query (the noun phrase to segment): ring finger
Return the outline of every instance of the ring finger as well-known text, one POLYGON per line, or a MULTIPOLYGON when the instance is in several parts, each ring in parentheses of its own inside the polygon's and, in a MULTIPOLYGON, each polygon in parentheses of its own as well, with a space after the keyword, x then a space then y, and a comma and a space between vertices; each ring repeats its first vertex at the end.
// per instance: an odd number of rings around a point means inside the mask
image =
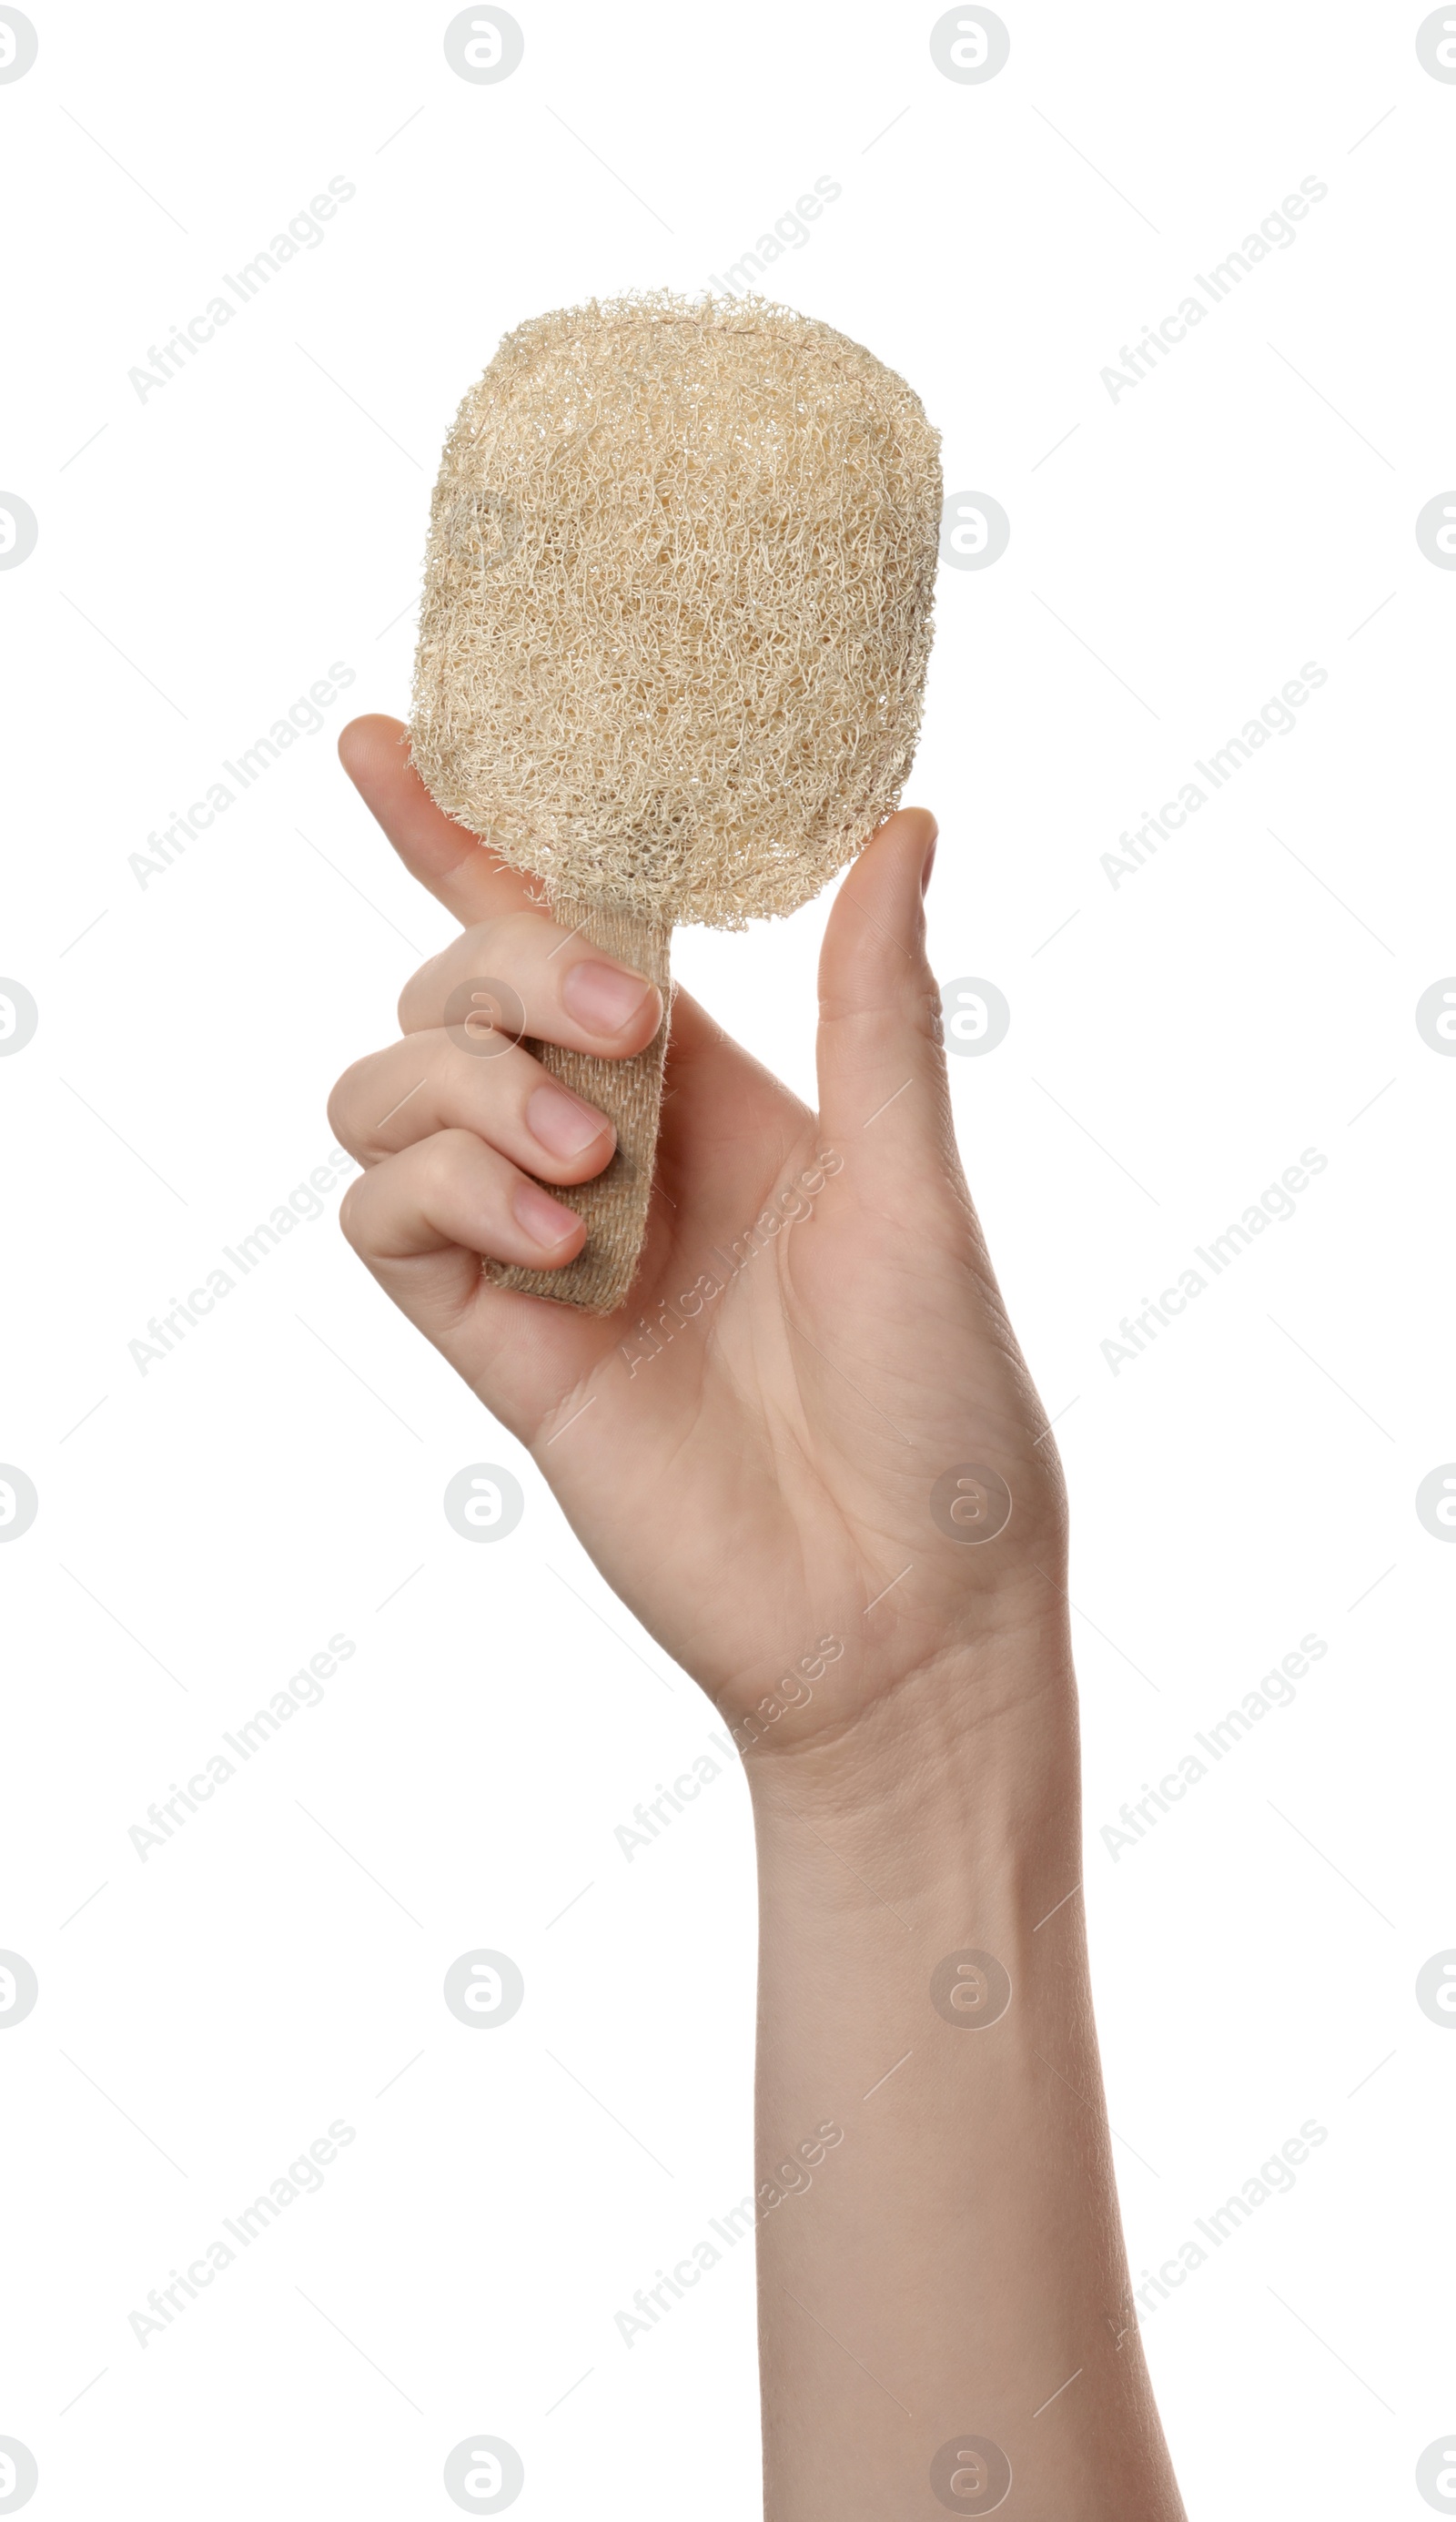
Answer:
POLYGON ((366 1168, 443 1129, 467 1129, 522 1168, 555 1183, 576 1184, 592 1178, 603 1169, 615 1148, 615 1132, 604 1115, 560 1085, 523 1049, 488 1035, 495 1051, 474 1055, 446 1031, 423 1029, 353 1064, 339 1080, 329 1100, 329 1117, 341 1144, 366 1168))
POLYGON ((470 1132, 446 1129, 379 1164, 350 1186, 339 1212, 345 1235, 365 1261, 411 1310, 396 1280, 400 1271, 411 1285, 421 1265, 438 1272, 442 1262, 451 1275, 456 1301, 478 1293, 479 1266, 462 1263, 459 1256, 481 1255, 535 1268, 560 1267, 580 1250, 586 1235, 585 1223, 470 1132))

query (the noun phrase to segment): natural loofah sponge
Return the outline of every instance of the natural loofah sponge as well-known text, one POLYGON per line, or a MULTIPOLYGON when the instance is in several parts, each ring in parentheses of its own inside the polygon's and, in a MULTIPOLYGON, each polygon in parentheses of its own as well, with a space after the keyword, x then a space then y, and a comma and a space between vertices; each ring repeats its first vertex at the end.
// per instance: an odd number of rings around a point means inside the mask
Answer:
MULTIPOLYGON (((443 809, 541 883, 552 916, 666 985, 671 926, 683 921, 728 927, 796 910, 845 864, 898 800, 918 734, 941 505, 938 439, 909 386, 853 341, 784 306, 652 294, 540 316, 509 335, 456 415, 434 495, 410 734, 413 763, 443 809)), ((544 1063, 617 1121, 618 1154, 599 1181, 562 1194, 588 1222, 585 1252, 560 1273, 491 1267, 504 1283, 606 1312, 626 1298, 645 1229, 666 1027, 646 1054, 618 1064, 533 1044, 544 1063)))

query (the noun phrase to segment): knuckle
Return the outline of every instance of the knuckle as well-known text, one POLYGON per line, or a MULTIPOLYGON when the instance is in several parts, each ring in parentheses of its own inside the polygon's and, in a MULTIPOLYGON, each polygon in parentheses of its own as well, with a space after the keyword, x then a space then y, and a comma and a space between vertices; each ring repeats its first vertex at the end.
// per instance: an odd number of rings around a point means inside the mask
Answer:
POLYGON ((449 968, 451 957, 458 953, 461 940, 454 945, 428 958, 405 981, 397 1002, 397 1021, 401 1033, 411 1030, 411 1019, 417 1009, 427 1009, 443 992, 442 973, 449 968))
POLYGON ((352 1063, 336 1081, 329 1095, 326 1107, 326 1117, 338 1143, 353 1153, 348 1134, 351 1127, 352 1091, 363 1062, 352 1063))
POLYGON ((502 948, 529 953, 539 946, 542 935, 543 915, 540 909, 523 908, 504 913, 476 933, 482 948, 489 946, 494 952, 502 948))
POLYGON ((365 1183, 362 1179, 350 1185, 341 1201, 338 1216, 339 1227, 346 1239, 356 1253, 364 1249, 363 1213, 365 1202, 365 1183))
POLYGON ((458 1190, 464 1165, 470 1154, 478 1151, 479 1144, 465 1131, 449 1129, 437 1133, 420 1144, 411 1153, 412 1189, 427 1211, 436 1209, 458 1190))

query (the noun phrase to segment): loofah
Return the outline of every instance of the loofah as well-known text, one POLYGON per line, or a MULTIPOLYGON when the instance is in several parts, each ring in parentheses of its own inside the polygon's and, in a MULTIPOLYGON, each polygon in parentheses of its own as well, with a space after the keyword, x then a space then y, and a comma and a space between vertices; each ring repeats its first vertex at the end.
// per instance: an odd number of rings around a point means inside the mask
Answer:
MULTIPOLYGON (((540 883, 553 915, 664 984, 673 924, 731 926, 795 911, 843 866, 899 800, 919 726, 941 507, 938 439, 911 389, 855 342, 784 306, 654 293, 540 316, 508 335, 456 415, 434 494, 410 731, 413 762, 442 809, 540 883)), ((620 1149, 600 1181, 562 1192, 589 1225, 585 1252, 561 1273, 489 1267, 503 1282, 605 1313, 626 1298, 645 1229, 666 1029, 638 1061, 607 1063, 533 1043, 540 1058, 617 1121, 620 1149)))

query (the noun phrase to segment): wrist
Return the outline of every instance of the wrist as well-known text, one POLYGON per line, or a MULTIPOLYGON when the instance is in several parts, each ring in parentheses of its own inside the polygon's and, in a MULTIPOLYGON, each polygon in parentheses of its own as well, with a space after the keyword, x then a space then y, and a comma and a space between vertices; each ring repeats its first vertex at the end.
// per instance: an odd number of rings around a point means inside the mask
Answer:
POLYGON ((1076 1692, 1065 1636, 1041 1641, 1033 1653, 1024 1638, 947 1653, 903 1677, 845 1725, 744 1755, 765 1887, 792 1881, 800 1897, 849 1910, 886 1898, 937 1910, 983 1899, 997 1886, 997 1907, 1035 1899, 1055 1880, 1054 1899, 1080 1876, 1080 1780, 1076 1692))

